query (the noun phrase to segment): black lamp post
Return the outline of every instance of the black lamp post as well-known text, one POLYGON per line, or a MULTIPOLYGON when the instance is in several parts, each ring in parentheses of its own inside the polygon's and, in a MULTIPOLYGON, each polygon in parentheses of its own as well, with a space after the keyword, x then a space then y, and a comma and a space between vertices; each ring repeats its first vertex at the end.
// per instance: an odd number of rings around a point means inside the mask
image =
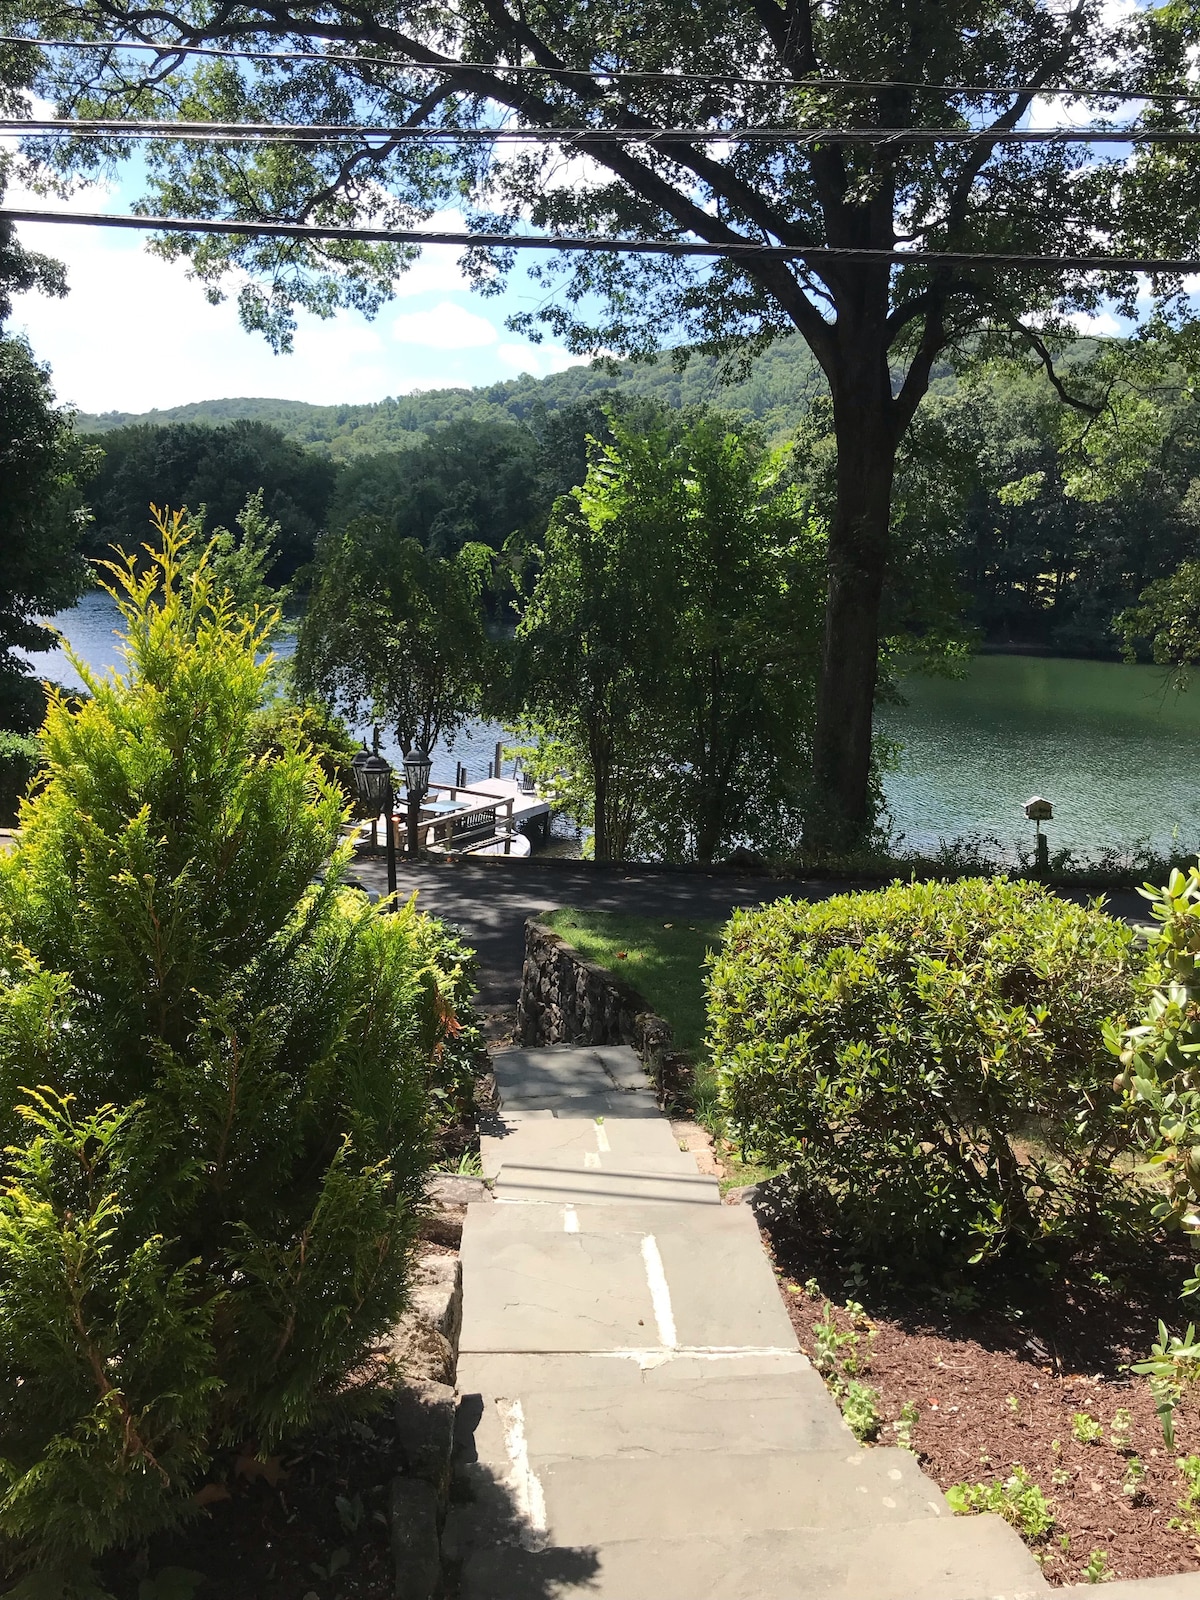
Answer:
POLYGON ((404 755, 404 760, 407 794, 407 827, 409 856, 415 857, 419 849, 419 815, 420 803, 428 789, 432 764, 430 755, 418 746, 404 755))
MULTIPOLYGON (((362 766, 370 759, 370 753, 364 745, 353 756, 350 763, 351 773, 359 806, 361 812, 365 810, 366 798, 361 775, 362 766)), ((378 847, 377 833, 377 816, 371 816, 371 836, 370 847, 373 854, 378 847)))
POLYGON ((378 755, 368 755, 365 751, 351 760, 352 771, 361 802, 371 817, 376 819, 381 813, 385 816, 388 890, 392 896, 396 890, 396 867, 394 834, 392 820, 394 797, 393 772, 388 762, 378 755))

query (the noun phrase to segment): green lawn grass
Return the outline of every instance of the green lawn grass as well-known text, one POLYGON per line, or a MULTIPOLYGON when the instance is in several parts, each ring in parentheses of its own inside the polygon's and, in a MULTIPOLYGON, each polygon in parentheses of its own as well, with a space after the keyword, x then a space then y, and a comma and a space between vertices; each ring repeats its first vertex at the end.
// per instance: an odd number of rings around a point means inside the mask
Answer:
MULTIPOLYGON (((677 1049, 688 1056, 694 1068, 693 1112, 719 1142, 725 1140, 726 1128, 718 1107, 715 1078, 705 1043, 706 1022, 704 988, 707 955, 720 946, 723 923, 712 921, 671 921, 567 908, 546 915, 542 920, 585 958, 622 976, 671 1027, 677 1049)), ((735 1151, 722 1144, 722 1159, 728 1168, 722 1189, 756 1182, 779 1169, 742 1163, 735 1151)))
POLYGON ((714 921, 666 922, 655 919, 566 908, 549 914, 544 921, 586 958, 623 976, 672 1027, 677 1047, 690 1057, 697 1070, 707 1057, 704 1047, 705 1023, 704 981, 706 956, 720 945, 722 924, 714 921))

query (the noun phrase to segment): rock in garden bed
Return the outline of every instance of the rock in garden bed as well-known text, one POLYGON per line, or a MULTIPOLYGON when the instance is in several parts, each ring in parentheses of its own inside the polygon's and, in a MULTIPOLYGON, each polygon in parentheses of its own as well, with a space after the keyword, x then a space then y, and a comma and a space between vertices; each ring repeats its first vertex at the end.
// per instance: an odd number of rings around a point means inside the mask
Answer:
POLYGON ((1200 1396, 1183 1402, 1175 1414, 1175 1447, 1167 1449, 1148 1381, 1125 1370, 1148 1353, 1161 1316, 1179 1333, 1189 1318, 1179 1299, 1184 1263, 1159 1254, 1124 1276, 1090 1265, 974 1301, 967 1291, 937 1297, 873 1283, 833 1244, 759 1210, 791 1321, 803 1349, 845 1386, 854 1380, 876 1392, 880 1443, 911 1442, 924 1468, 945 1491, 959 1484, 985 1486, 973 1496, 1020 1524, 1052 1585, 1136 1578, 1200 1570, 1200 1396), (1195 1454, 1196 1505, 1188 1507, 1188 1471, 1177 1463, 1195 1454), (1053 1523, 1035 1534, 1042 1513, 1030 1486, 1040 1490, 1053 1523))

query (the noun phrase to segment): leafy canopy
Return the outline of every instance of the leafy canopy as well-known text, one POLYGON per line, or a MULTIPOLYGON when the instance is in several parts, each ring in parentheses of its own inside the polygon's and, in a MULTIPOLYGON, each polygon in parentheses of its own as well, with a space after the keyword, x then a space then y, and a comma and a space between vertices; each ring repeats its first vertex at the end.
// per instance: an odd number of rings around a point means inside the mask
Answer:
MULTIPOLYGON (((481 129, 507 124, 593 129, 585 162, 564 181, 561 147, 419 146, 399 141, 298 148, 154 144, 146 158, 150 210, 188 215, 276 216, 409 227, 444 207, 463 208, 469 226, 506 228, 521 219, 548 231, 804 243, 908 242, 919 246, 1088 253, 1114 229, 1111 184, 1124 159, 1084 146, 867 146, 679 143, 666 146, 603 137, 612 128, 791 126, 1013 127, 1034 100, 1018 86, 1066 80, 1111 107, 1146 64, 1145 30, 1093 0, 1058 8, 1032 0, 897 0, 826 7, 773 0, 673 0, 655 7, 608 0, 586 6, 539 1, 520 10, 469 0, 451 13, 434 7, 375 6, 370 17, 337 0, 315 17, 300 5, 243 6, 235 26, 213 0, 157 8, 152 21, 125 0, 10 0, 9 9, 47 32, 103 40, 127 30, 161 40, 228 40, 251 50, 309 43, 351 58, 334 63, 190 61, 166 76, 102 55, 46 55, 39 86, 75 111, 162 114, 226 122, 341 122, 481 129), (487 71, 443 76, 376 61, 383 56, 431 61, 536 62, 548 69, 540 79, 487 71), (890 90, 832 90, 804 83, 806 77, 899 80, 890 90), (679 74, 711 74, 715 68, 770 83, 681 82, 679 74), (956 96, 899 83, 987 85, 995 93, 956 96), (611 69, 669 74, 667 81, 614 81, 611 69)), ((667 333, 723 345, 799 327, 823 362, 831 341, 826 319, 850 314, 859 269, 779 263, 733 264, 598 255, 555 259, 534 270, 555 293, 514 325, 552 330, 573 349, 654 350, 667 333)), ((286 345, 296 304, 325 315, 338 303, 377 309, 415 252, 408 246, 172 237, 156 248, 187 256, 215 294, 236 267, 249 274, 238 294, 243 321, 286 345)), ((913 265, 893 274, 891 342, 914 353, 914 388, 930 358, 965 327, 996 327, 1034 310, 1094 308, 1102 290, 1080 274, 1031 275, 984 267, 933 270, 913 265)), ((485 291, 511 268, 512 256, 476 249, 467 268, 485 291)), ((60 160, 85 171, 125 148, 68 147, 60 160)))
POLYGON ((786 479, 786 461, 717 416, 656 417, 644 431, 610 413, 611 444, 594 443, 583 487, 558 501, 544 540, 540 570, 519 625, 511 695, 521 714, 547 741, 541 764, 562 762, 577 773, 598 858, 645 854, 709 861, 749 835, 758 843, 784 844, 802 798, 815 673, 824 548, 801 495, 786 479))
POLYGON ((363 517, 321 539, 312 570, 312 589, 298 637, 292 677, 299 694, 324 700, 353 723, 371 722, 392 727, 403 751, 418 745, 431 752, 439 738, 451 738, 479 705, 490 652, 484 628, 482 594, 492 555, 484 546, 467 545, 451 560, 427 554, 415 539, 396 539, 388 525, 377 518, 363 517))

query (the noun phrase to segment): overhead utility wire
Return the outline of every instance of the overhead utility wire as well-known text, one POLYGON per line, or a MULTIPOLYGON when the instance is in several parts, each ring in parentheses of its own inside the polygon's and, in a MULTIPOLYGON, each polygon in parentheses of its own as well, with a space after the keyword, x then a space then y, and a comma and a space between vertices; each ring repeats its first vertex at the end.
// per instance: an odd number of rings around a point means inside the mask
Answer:
POLYGON ((645 71, 621 69, 555 67, 482 62, 418 61, 406 57, 361 55, 349 52, 261 51, 223 47, 122 40, 88 41, 32 38, 19 35, 0 35, 0 43, 49 49, 150 51, 162 58, 179 55, 284 63, 295 62, 382 66, 422 72, 498 74, 620 82, 780 88, 808 88, 862 92, 898 88, 941 94, 1005 98, 1017 95, 1082 99, 1117 99, 1174 104, 1182 102, 1200 103, 1200 94, 1194 84, 1177 90, 1131 91, 1119 87, 1027 85, 1012 86, 939 84, 916 80, 859 80, 819 77, 760 77, 734 74, 645 71))
POLYGON ((1173 145, 1200 143, 1200 130, 1164 129, 1028 129, 822 128, 750 127, 746 129, 537 127, 460 128, 441 126, 306 125, 99 119, 0 119, 0 133, 42 137, 121 138, 312 144, 340 143, 352 137, 381 139, 397 143, 567 143, 572 144, 771 143, 794 144, 832 143, 856 145, 975 143, 1041 144, 1092 143, 1173 145))
POLYGON ((210 219, 45 211, 0 207, 0 222, 29 222, 207 234, 489 248, 775 260, 859 264, 981 265, 1058 270, 1064 268, 1102 272, 1155 272, 1172 275, 1200 273, 1200 257, 1176 259, 1106 256, 1058 256, 965 252, 887 250, 798 245, 770 245, 747 242, 717 243, 698 241, 532 235, 483 234, 210 219))

